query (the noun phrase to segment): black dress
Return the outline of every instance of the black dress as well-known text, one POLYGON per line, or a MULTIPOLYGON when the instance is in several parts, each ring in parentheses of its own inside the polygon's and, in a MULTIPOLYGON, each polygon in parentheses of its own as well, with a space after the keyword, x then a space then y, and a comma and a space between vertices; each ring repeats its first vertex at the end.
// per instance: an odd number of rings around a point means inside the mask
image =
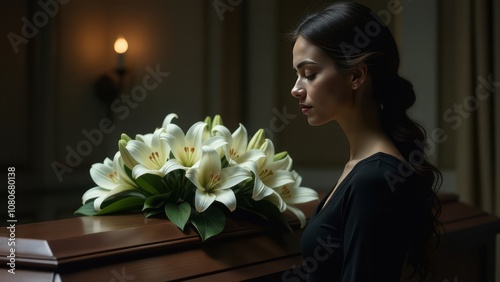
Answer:
POLYGON ((377 153, 358 162, 340 184, 328 203, 323 207, 328 195, 320 202, 304 231, 301 242, 303 261, 302 266, 284 277, 284 281, 299 281, 307 276, 307 281, 363 281, 382 281, 386 282, 399 281, 409 246, 413 243, 415 234, 422 228, 422 208, 424 201, 421 177, 403 162, 395 157, 384 153, 377 153))

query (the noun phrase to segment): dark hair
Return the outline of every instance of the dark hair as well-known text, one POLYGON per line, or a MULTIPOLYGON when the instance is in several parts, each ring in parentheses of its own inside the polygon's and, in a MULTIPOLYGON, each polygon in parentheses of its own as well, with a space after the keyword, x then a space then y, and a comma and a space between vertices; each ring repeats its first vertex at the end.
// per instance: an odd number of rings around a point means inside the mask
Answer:
POLYGON ((368 73, 372 77, 374 98, 381 106, 381 122, 384 130, 401 153, 411 168, 423 178, 425 202, 423 209, 425 216, 423 230, 416 236, 414 244, 410 247, 407 257, 407 264, 413 269, 411 277, 417 274, 423 279, 427 276, 430 268, 429 255, 439 242, 440 226, 438 219, 441 208, 436 194, 443 180, 440 171, 428 161, 425 155, 426 134, 424 128, 407 116, 407 110, 415 103, 415 94, 412 83, 398 75, 399 63, 399 52, 395 41, 385 22, 372 10, 360 4, 349 2, 339 2, 329 6, 321 12, 306 17, 298 26, 291 37, 294 42, 300 36, 319 47, 333 59, 338 69, 342 71, 348 71, 360 63, 367 65, 368 73))

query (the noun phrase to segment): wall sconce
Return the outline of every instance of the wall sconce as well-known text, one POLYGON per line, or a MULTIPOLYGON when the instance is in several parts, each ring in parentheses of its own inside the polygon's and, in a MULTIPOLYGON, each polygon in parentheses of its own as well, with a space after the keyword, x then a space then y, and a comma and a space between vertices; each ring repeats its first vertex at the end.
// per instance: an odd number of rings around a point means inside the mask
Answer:
POLYGON ((118 59, 117 68, 116 70, 118 74, 123 76, 125 72, 124 61, 125 53, 128 49, 128 43, 124 37, 120 37, 115 41, 114 45, 114 49, 115 51, 118 55, 118 59))
POLYGON ((106 74, 99 77, 94 86, 95 92, 98 97, 105 105, 107 109, 107 114, 108 118, 112 119, 111 103, 120 96, 123 90, 124 81, 124 77, 127 71, 125 67, 125 54, 128 49, 128 43, 124 37, 119 37, 114 44, 114 50, 117 54, 117 66, 114 71, 118 77, 118 81, 106 74))

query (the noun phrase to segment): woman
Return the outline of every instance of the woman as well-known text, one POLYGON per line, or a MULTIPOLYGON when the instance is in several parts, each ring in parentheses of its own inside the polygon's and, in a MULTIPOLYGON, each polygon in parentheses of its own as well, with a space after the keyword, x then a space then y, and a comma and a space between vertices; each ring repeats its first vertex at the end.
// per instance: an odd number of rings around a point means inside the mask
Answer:
MULTIPOLYGON (((398 75, 399 57, 396 44, 389 30, 378 16, 365 6, 351 2, 333 4, 321 12, 305 18, 294 33, 293 65, 298 77, 290 94, 296 98, 310 125, 317 126, 333 121, 337 122, 347 136, 350 146, 350 157, 338 182, 320 203, 311 218, 303 234, 301 245, 303 256, 303 269, 309 281, 400 281, 405 272, 423 279, 428 273, 428 252, 432 237, 439 234, 437 217, 440 209, 435 192, 440 184, 441 174, 425 157, 423 145, 426 139, 424 130, 407 116, 406 110, 416 101, 412 84, 398 75)), ((296 269, 295 278, 305 277, 304 273, 296 269)))

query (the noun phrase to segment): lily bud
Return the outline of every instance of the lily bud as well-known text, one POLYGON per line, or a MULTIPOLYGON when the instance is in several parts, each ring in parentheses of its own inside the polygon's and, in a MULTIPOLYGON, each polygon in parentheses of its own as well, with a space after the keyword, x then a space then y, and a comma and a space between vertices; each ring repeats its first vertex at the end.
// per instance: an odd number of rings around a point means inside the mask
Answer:
POLYGON ((264 129, 259 129, 254 135, 251 139, 247 147, 247 151, 254 149, 260 149, 263 144, 264 144, 265 140, 265 133, 264 129))
POLYGON ((202 139, 205 140, 206 140, 212 136, 213 136, 211 132, 212 130, 212 120, 210 116, 208 116, 204 119, 204 123, 208 125, 204 128, 203 132, 203 136, 202 139))
POLYGON ((286 151, 282 151, 282 152, 275 154, 274 159, 274 161, 277 161, 283 159, 288 156, 288 152, 286 151))
POLYGON ((220 115, 215 115, 212 122, 212 127, 213 127, 217 125, 223 125, 223 123, 222 119, 220 115))
POLYGON ((138 163, 131 155, 127 149, 126 150, 126 146, 128 142, 122 139, 118 141, 118 145, 119 151, 123 160, 123 161, 128 168, 132 170, 138 163))
POLYGON ((121 139, 119 140, 122 140, 126 142, 130 141, 131 140, 132 140, 127 134, 123 133, 121 135, 121 139))
POLYGON ((212 120, 210 116, 207 116, 204 120, 204 121, 207 125, 207 126, 209 129, 212 128, 212 120))
POLYGON ((222 120, 220 115, 215 115, 213 119, 209 116, 206 117, 204 121, 207 125, 204 130, 203 135, 203 140, 205 140, 210 137, 214 136, 213 129, 215 127, 218 125, 223 125, 222 120))

